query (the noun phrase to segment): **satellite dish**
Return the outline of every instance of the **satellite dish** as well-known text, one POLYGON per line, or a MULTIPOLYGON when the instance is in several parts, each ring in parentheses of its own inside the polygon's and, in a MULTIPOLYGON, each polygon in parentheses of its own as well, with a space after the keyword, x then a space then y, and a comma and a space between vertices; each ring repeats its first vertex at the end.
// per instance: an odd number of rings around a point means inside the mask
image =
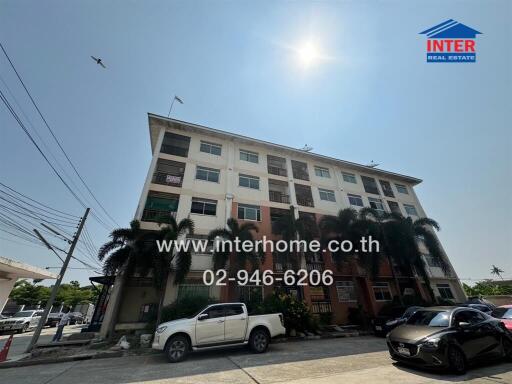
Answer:
POLYGON ((313 150, 313 147, 309 146, 306 144, 305 143, 304 148, 303 146, 300 150, 307 152, 309 152, 313 150))
POLYGON ((374 168, 380 165, 379 163, 375 163, 372 159, 371 162, 369 164, 365 165, 370 168, 374 168))

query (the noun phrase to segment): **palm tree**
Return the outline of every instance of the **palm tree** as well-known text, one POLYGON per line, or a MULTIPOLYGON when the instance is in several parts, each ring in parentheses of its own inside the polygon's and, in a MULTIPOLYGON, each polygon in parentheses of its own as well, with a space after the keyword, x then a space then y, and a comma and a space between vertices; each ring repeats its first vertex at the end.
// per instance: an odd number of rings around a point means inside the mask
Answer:
POLYGON ((180 249, 176 249, 175 242, 180 240, 184 236, 188 234, 193 234, 195 226, 193 221, 188 218, 182 219, 178 224, 173 216, 166 218, 166 224, 157 231, 148 232, 142 237, 143 243, 141 247, 141 252, 145 255, 144 262, 138 265, 143 275, 151 270, 153 285, 157 290, 159 298, 156 323, 158 325, 161 319, 161 315, 165 293, 165 290, 170 273, 174 272, 174 284, 176 285, 183 282, 190 269, 191 263, 191 254, 189 250, 180 249), (160 252, 156 242, 167 242, 173 246, 168 248, 165 252, 160 252))
POLYGON ((211 231, 208 235, 208 240, 212 241, 220 239, 232 244, 233 250, 227 246, 223 249, 220 244, 214 248, 213 259, 213 267, 215 271, 225 268, 231 256, 234 256, 234 262, 231 266, 230 274, 234 274, 237 270, 246 269, 248 262, 253 270, 260 265, 262 255, 252 251, 247 252, 242 249, 236 250, 234 245, 237 238, 241 242, 247 241, 254 242, 253 232, 258 232, 258 228, 254 223, 246 222, 240 225, 237 220, 233 218, 229 218, 226 224, 226 228, 218 228, 211 231))
MULTIPOLYGON (((309 243, 318 236, 318 227, 315 219, 309 215, 304 215, 297 218, 295 216, 295 208, 291 205, 288 214, 282 215, 273 225, 273 230, 275 234, 280 235, 283 240, 290 244, 291 241, 305 241, 309 243)), ((285 252, 282 252, 280 256, 284 256, 283 260, 284 265, 291 264, 293 268, 297 268, 301 265, 302 261, 305 257, 304 249, 296 249, 297 247, 293 250, 287 247, 285 252)), ((302 295, 301 289, 297 289, 300 295, 302 295)))
POLYGON ((414 269, 422 277, 433 299, 434 296, 424 259, 423 259, 418 240, 421 240, 435 263, 440 266, 446 274, 450 269, 449 265, 444 257, 444 253, 440 244, 435 234, 432 229, 440 230, 439 224, 435 220, 428 218, 420 218, 413 221, 410 217, 404 217, 398 213, 385 214, 382 222, 384 238, 384 251, 398 267, 403 272, 409 276, 413 275, 414 269))
POLYGON ((491 273, 492 275, 496 275, 496 276, 501 278, 503 281, 502 273, 505 272, 498 267, 493 264, 492 266, 491 273))
POLYGON ((340 250, 332 254, 333 259, 338 267, 344 262, 350 259, 357 259, 358 263, 364 268, 369 271, 369 275, 373 277, 377 275, 379 270, 381 259, 381 250, 371 250, 368 252, 362 252, 356 251, 356 245, 360 243, 361 239, 370 237, 378 241, 382 239, 382 233, 380 223, 380 217, 377 212, 370 208, 363 208, 359 212, 351 208, 347 208, 339 211, 337 216, 324 216, 320 221, 319 225, 322 243, 325 247, 329 241, 335 240, 340 243, 345 240, 350 241, 354 246, 352 251, 347 253, 340 250))

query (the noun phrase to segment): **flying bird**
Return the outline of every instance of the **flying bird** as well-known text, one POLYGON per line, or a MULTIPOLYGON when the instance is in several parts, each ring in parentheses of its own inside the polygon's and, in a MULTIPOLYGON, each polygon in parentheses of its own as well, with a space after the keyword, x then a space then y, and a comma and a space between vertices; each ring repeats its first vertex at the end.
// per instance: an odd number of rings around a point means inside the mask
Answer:
POLYGON ((103 63, 101 58, 97 58, 93 56, 91 56, 91 57, 96 63, 104 68, 106 68, 106 67, 103 63))

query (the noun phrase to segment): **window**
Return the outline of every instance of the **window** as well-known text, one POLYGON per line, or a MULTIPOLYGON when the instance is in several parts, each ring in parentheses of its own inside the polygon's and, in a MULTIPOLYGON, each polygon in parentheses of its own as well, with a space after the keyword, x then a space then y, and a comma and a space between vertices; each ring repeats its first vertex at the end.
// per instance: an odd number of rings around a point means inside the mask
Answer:
POLYGON ((239 186, 254 189, 259 189, 259 177, 258 177, 247 175, 240 174, 239 177, 239 186))
POLYGON ((336 284, 336 289, 339 303, 340 302, 352 302, 356 301, 356 297, 354 283, 351 281, 337 281, 336 284))
POLYGON ((285 177, 287 176, 286 160, 285 158, 269 155, 267 155, 267 165, 268 173, 285 177))
POLYGON ((399 184, 395 184, 397 191, 398 192, 404 194, 408 194, 408 191, 406 186, 404 185, 399 184))
POLYGON ((357 182, 355 174, 349 173, 347 173, 343 172, 342 174, 344 182, 352 183, 356 184, 357 182))
POLYGON ((376 301, 391 301, 392 299, 389 284, 385 282, 374 282, 372 289, 373 287, 374 296, 376 301))
POLYGON ((485 314, 475 311, 466 310, 462 310, 457 312, 453 318, 453 324, 451 325, 456 325, 460 323, 461 322, 466 322, 472 325, 478 324, 486 320, 485 314))
POLYGON ((448 327, 450 318, 450 312, 446 311, 426 310, 418 310, 407 320, 407 324, 412 325, 424 326, 437 327, 448 327))
POLYGON ((239 204, 238 207, 238 219, 245 220, 261 221, 261 211, 259 206, 247 205, 243 204, 239 204))
POLYGON ((190 141, 190 137, 180 135, 168 132, 166 132, 164 136, 160 152, 177 156, 187 157, 189 148, 190 141))
POLYGON ((217 203, 215 200, 210 200, 193 198, 192 201, 191 209, 191 213, 196 214, 209 215, 214 216, 216 215, 216 211, 217 203))
POLYGON ((242 305, 238 304, 234 304, 232 305, 225 305, 225 316, 234 316, 239 315, 244 313, 244 311, 242 305))
POLYGON ((258 157, 258 153, 248 151, 244 150, 240 150, 240 160, 246 161, 254 163, 258 163, 259 161, 258 157))
POLYGON ((247 303, 255 303, 263 301, 263 287, 255 285, 246 285, 244 286, 238 286, 238 290, 239 298, 240 302, 247 303))
POLYGON ((225 316, 224 311, 224 306, 222 305, 217 305, 209 308, 202 312, 204 314, 208 314, 208 319, 224 317, 225 316))
POLYGON ((441 283, 436 285, 440 295, 442 299, 454 299, 454 297, 449 284, 441 284, 441 283))
POLYGON ((391 185, 388 181, 380 180, 379 180, 382 190, 385 196, 394 198, 394 194, 391 185))
POLYGON ((315 166, 315 172, 316 176, 326 178, 330 178, 330 174, 329 169, 321 167, 315 166))
POLYGON ((387 201, 387 203, 391 212, 394 213, 401 214, 400 208, 398 203, 393 201, 387 201))
POLYGON ((307 165, 306 163, 294 160, 291 160, 293 177, 296 179, 305 180, 305 181, 309 181, 309 175, 307 165))
POLYGON ((377 194, 378 196, 379 192, 378 187, 376 182, 373 178, 365 176, 361 176, 361 177, 365 191, 368 193, 377 194))
POLYGON ((413 216, 418 216, 417 210, 416 209, 414 205, 406 204, 404 204, 404 208, 407 214, 413 216))
POLYGON ((374 209, 380 213, 385 213, 385 210, 381 199, 380 199, 370 197, 368 198, 371 209, 374 209))
POLYGON ((363 201, 361 196, 352 194, 348 194, 348 197, 350 205, 355 206, 363 207, 364 206, 363 201))
POLYGON ((319 188, 320 199, 322 200, 334 202, 336 201, 334 191, 325 189, 319 188))
POLYGON ((197 166, 196 173, 196 179, 201 180, 213 182, 219 182, 220 170, 197 166))
POLYGON ((197 281, 187 283, 178 285, 178 289, 177 300, 181 299, 185 297, 209 297, 209 286, 204 285, 203 283, 198 281, 197 281))
POLYGON ((221 145, 204 141, 201 141, 200 146, 200 151, 206 153, 208 153, 219 156, 221 155, 222 147, 221 145))

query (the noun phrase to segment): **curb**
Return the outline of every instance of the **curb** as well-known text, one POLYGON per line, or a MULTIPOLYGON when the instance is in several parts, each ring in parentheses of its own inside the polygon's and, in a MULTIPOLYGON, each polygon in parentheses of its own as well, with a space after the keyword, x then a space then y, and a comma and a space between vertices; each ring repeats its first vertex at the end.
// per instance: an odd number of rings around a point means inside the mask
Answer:
POLYGON ((29 366, 43 364, 48 364, 68 362, 95 359, 107 358, 122 357, 123 355, 123 351, 114 351, 112 352, 92 353, 72 356, 56 357, 52 358, 28 360, 8 361, 0 363, 0 369, 12 368, 29 366))

